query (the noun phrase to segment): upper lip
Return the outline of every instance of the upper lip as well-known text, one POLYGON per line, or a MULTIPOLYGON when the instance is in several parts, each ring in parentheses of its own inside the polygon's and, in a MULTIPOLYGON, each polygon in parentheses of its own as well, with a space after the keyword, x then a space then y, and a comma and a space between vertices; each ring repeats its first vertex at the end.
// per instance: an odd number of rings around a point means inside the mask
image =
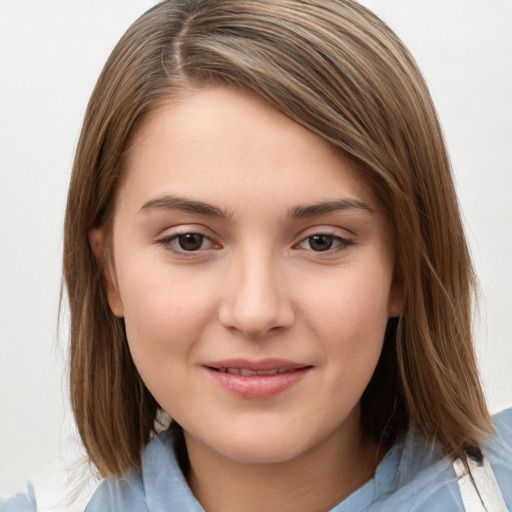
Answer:
POLYGON ((311 365, 288 360, 280 359, 248 360, 246 359, 230 359, 205 363, 203 366, 217 370, 239 369, 243 369, 255 372, 266 371, 272 371, 276 370, 281 371, 290 371, 302 368, 310 367, 311 365))

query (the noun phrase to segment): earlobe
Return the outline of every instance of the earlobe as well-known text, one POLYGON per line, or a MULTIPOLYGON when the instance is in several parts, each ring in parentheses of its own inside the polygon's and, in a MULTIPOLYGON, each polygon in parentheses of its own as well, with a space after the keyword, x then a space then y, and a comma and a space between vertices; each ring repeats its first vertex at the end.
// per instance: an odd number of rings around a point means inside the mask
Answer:
POLYGON ((394 302, 390 303, 390 305, 388 314, 389 318, 397 318, 403 315, 404 309, 402 302, 398 302, 394 302))
POLYGON ((395 279, 390 291, 388 305, 388 315, 390 318, 399 317, 403 315, 405 307, 404 291, 403 286, 400 280, 395 279))
POLYGON ((98 262, 102 261, 104 254, 104 239, 103 230, 99 228, 89 230, 88 238, 90 246, 92 251, 98 262))
POLYGON ((117 285, 112 276, 112 266, 109 262, 105 254, 104 231, 100 228, 96 228, 89 231, 89 243, 92 251, 102 269, 103 284, 107 297, 110 308, 114 315, 118 317, 124 317, 124 311, 119 293, 117 287, 117 285))

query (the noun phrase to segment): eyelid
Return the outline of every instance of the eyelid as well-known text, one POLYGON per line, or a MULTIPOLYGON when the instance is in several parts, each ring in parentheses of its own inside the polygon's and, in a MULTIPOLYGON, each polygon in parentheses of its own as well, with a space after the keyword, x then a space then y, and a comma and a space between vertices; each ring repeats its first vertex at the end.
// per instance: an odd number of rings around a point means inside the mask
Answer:
POLYGON ((298 241, 294 245, 295 248, 307 250, 317 255, 328 255, 347 248, 356 242, 354 235, 346 230, 332 226, 315 226, 309 228, 301 233, 298 241), (331 236, 340 244, 334 248, 330 248, 324 251, 313 251, 315 250, 301 247, 307 240, 318 235, 331 236))
MULTIPOLYGON (((317 233, 308 236, 303 239, 296 245, 299 246, 315 236, 327 236, 331 237, 341 245, 344 247, 355 244, 353 240, 338 235, 334 235, 329 233, 317 233)), ((332 252, 337 249, 331 249, 331 248, 324 251, 317 251, 311 250, 314 252, 332 252)))
POLYGON ((311 226, 303 230, 297 237, 298 240, 301 241, 312 236, 319 235, 327 235, 340 238, 347 241, 355 241, 355 234, 350 231, 346 229, 335 226, 325 225, 314 225, 316 226, 311 226))
POLYGON ((181 225, 166 229, 163 234, 156 239, 156 243, 163 246, 168 251, 182 257, 197 257, 211 250, 218 250, 222 246, 217 243, 212 235, 207 233, 209 230, 199 225, 195 225, 181 225), (187 234, 194 234, 199 235, 210 242, 210 247, 200 249, 193 251, 187 251, 174 246, 171 244, 181 236, 186 235, 187 234))
POLYGON ((169 225, 159 231, 155 238, 157 242, 161 240, 168 239, 182 235, 189 234, 197 234, 205 237, 212 240, 216 239, 216 234, 210 229, 203 225, 199 224, 189 223, 191 224, 185 224, 169 225))

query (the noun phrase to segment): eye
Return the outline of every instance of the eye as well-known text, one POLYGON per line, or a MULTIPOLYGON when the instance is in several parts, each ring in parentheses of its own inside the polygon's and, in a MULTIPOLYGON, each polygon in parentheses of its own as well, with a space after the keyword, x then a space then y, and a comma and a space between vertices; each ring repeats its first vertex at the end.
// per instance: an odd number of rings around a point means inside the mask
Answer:
POLYGON ((202 248, 206 238, 205 236, 197 233, 187 233, 182 235, 178 235, 175 239, 180 249, 187 251, 196 251, 202 248))
POLYGON ((215 245, 213 241, 204 234, 192 232, 186 232, 184 233, 176 234, 162 239, 158 241, 161 244, 167 249, 179 254, 192 253, 215 248, 215 245))
POLYGON ((315 251, 322 252, 331 249, 335 241, 334 236, 330 235, 318 234, 320 235, 314 235, 308 238, 307 240, 310 248, 315 251))
POLYGON ((353 244, 352 240, 336 235, 319 233, 310 236, 301 241, 299 245, 300 248, 317 252, 324 252, 342 249, 347 246, 353 244))

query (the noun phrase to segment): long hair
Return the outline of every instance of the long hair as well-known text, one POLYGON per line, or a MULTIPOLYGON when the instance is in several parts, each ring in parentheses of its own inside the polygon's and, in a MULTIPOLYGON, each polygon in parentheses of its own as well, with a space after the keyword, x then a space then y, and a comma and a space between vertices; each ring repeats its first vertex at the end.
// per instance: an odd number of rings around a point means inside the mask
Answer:
POLYGON ((71 312, 71 401, 79 431, 89 457, 102 475, 120 475, 139 464, 142 450, 150 439, 159 407, 139 376, 128 350, 123 321, 110 312, 102 281, 103 263, 96 260, 88 243, 88 231, 101 226, 108 232, 114 209, 115 198, 123 172, 123 157, 135 128, 148 113, 183 91, 219 83, 249 91, 328 142, 353 161, 359 177, 370 189, 390 217, 396 231, 396 273, 404 292, 404 315, 389 322, 381 358, 374 375, 361 400, 362 430, 385 449, 412 427, 440 446, 449 457, 461 456, 466 450, 477 449, 492 427, 478 375, 472 341, 471 320, 474 277, 442 133, 428 89, 411 55, 391 29, 364 7, 350 0, 168 0, 156 5, 131 26, 114 49, 103 70, 88 105, 73 168, 65 220, 64 271, 71 312))

